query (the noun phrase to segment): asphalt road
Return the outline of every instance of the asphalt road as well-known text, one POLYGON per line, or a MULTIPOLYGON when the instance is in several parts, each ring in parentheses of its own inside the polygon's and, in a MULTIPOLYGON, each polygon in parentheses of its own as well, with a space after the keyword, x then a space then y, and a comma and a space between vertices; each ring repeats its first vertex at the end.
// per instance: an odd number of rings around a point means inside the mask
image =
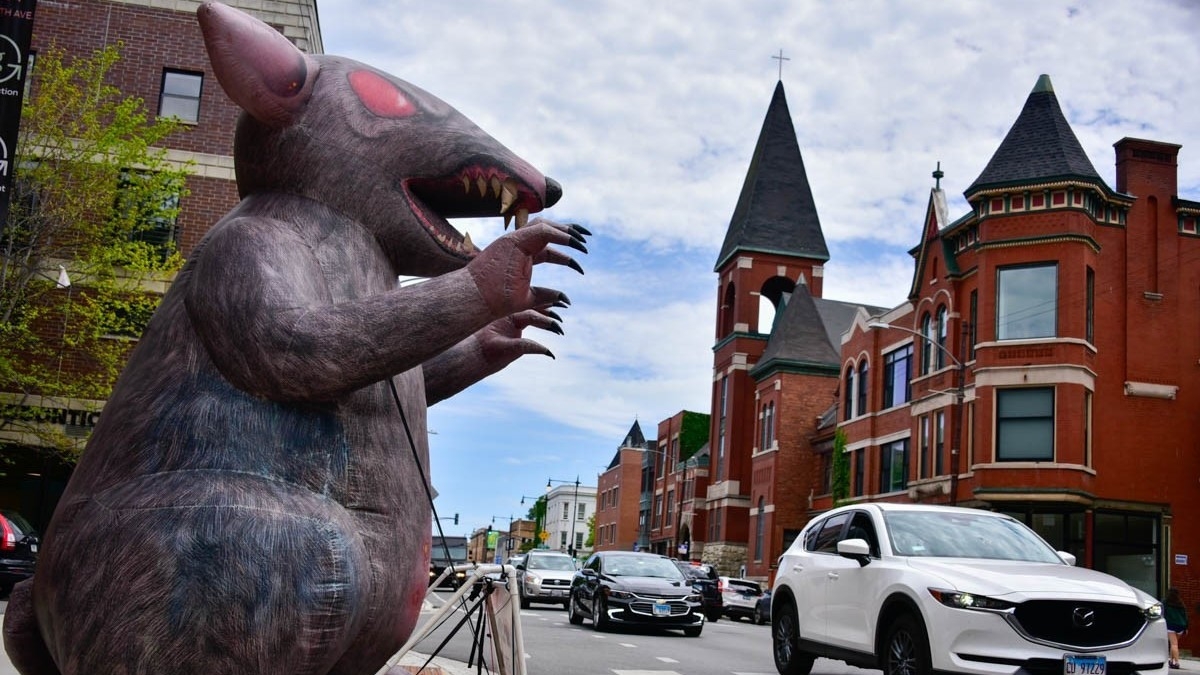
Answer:
MULTIPOLYGON (((732 621, 726 618, 706 624, 701 637, 687 638, 678 631, 649 631, 621 629, 598 634, 587 620, 580 626, 569 625, 565 611, 560 606, 536 605, 521 611, 528 675, 672 675, 777 675, 771 655, 770 628, 745 621, 732 621)), ((441 653, 445 657, 465 662, 469 658, 470 640, 466 629, 454 637, 441 653)), ((879 671, 866 671, 823 659, 814 666, 814 675, 868 674, 879 671)), ((416 647, 416 651, 430 654, 445 637, 446 631, 440 631, 416 647)))

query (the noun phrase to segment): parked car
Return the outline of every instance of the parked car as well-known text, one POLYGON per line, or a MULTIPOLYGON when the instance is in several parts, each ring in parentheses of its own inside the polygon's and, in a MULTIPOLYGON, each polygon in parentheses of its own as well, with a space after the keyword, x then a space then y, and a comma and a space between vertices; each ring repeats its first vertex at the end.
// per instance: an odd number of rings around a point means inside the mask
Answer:
POLYGON ((591 555, 572 581, 568 607, 570 624, 579 625, 586 618, 591 620, 595 630, 602 631, 617 625, 680 629, 689 637, 700 637, 705 620, 700 597, 677 566, 667 557, 654 554, 624 551, 600 551, 591 555))
POLYGON ((1165 670, 1167 635, 1160 602, 1116 577, 1074 566, 1074 555, 1056 551, 1025 524, 1003 514, 973 509, 924 505, 872 503, 836 508, 807 524, 779 561, 771 608, 774 661, 782 675, 808 675, 816 657, 826 657, 893 675, 950 672, 983 675, 1020 672, 1102 675, 1165 670))
POLYGON ((713 565, 700 563, 675 560, 675 564, 692 582, 692 586, 702 597, 704 614, 708 621, 715 622, 719 620, 723 613, 723 596, 719 574, 713 565))
POLYGON ((769 623, 771 619, 771 605, 772 591, 768 588, 762 594, 756 603, 753 619, 756 624, 761 625, 769 623))
POLYGON ((40 543, 38 534, 30 523, 18 512, 3 509, 0 513, 0 597, 7 597, 15 584, 32 576, 34 572, 40 543))
POLYGON ((753 620, 756 605, 762 594, 762 589, 759 583, 753 580, 720 576, 719 577, 723 603, 723 615, 735 620, 744 618, 753 620))
POLYGON ((525 555, 523 560, 515 565, 517 572, 517 583, 521 609, 528 609, 533 602, 562 604, 565 609, 576 569, 575 560, 567 554, 555 551, 543 550, 531 550, 525 555))

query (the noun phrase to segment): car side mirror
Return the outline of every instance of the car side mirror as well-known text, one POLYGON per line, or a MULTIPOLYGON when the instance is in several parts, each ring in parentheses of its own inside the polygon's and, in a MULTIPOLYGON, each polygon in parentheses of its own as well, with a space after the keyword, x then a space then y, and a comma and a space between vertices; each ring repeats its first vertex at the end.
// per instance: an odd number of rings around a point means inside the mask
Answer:
POLYGON ((592 569, 586 568, 579 571, 579 572, 583 577, 591 579, 596 577, 597 573, 592 569))
POLYGON ((526 565, 523 563, 518 563, 515 567, 516 570, 523 571, 526 569, 526 565))
POLYGON ((862 539, 847 539, 838 542, 836 547, 838 554, 843 557, 855 560, 862 566, 866 566, 870 561, 870 551, 868 543, 862 539))
POLYGON ((1057 551, 1058 556, 1068 565, 1075 566, 1077 562, 1077 558, 1072 554, 1068 552, 1062 551, 1057 551))

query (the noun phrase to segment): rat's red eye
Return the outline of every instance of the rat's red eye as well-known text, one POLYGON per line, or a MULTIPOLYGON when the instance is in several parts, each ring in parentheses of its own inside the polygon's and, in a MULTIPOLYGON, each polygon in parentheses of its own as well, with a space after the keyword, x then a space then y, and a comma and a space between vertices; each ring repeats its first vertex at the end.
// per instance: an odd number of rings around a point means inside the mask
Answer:
POLYGON ((349 78, 350 84, 355 93, 362 102, 371 112, 382 117, 393 118, 402 118, 411 116, 417 112, 415 105, 390 81, 371 71, 359 70, 350 74, 349 78))

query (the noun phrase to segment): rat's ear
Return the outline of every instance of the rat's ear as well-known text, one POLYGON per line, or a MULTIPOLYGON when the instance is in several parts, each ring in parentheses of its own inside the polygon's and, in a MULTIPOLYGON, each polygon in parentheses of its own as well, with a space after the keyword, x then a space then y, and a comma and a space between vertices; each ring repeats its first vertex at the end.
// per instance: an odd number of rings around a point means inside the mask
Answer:
POLYGON ((284 126, 292 122, 296 114, 311 97, 314 80, 319 66, 277 31, 256 18, 218 2, 202 3, 196 12, 210 60, 218 80, 228 96, 254 118, 270 126, 284 126))

